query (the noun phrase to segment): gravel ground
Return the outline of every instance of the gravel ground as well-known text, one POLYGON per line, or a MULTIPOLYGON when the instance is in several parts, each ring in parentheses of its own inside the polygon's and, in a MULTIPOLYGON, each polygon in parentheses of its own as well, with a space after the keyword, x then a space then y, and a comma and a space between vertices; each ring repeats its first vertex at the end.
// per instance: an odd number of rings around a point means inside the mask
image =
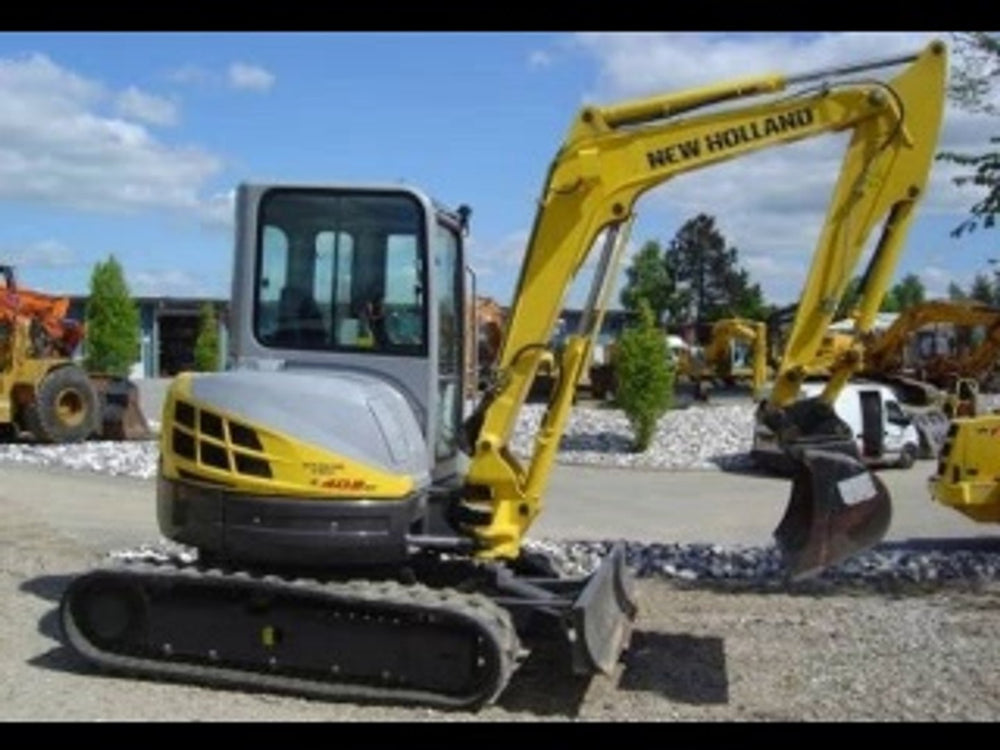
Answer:
MULTIPOLYGON (((1000 651, 995 643, 1000 605, 1000 557, 993 544, 977 550, 966 546, 889 547, 864 555, 808 583, 786 583, 774 550, 701 545, 629 543, 629 565, 639 577, 641 608, 632 642, 615 675, 586 681, 552 678, 558 668, 550 654, 533 654, 495 705, 475 714, 390 706, 367 706, 134 680, 101 674, 60 643, 54 607, 71 576, 96 564, 104 556, 82 546, 32 505, 38 498, 13 499, 0 486, 0 691, 0 718, 15 720, 105 720, 536 721, 540 720, 847 721, 988 721, 1000 718, 1000 651)), ((614 410, 577 408, 563 440, 560 461, 662 469, 729 468, 747 461, 752 408, 741 403, 672 411, 660 426, 652 450, 640 456, 628 452, 628 425, 614 410)), ((90 445, 46 448, 17 445, 0 448, 0 459, 149 479, 155 474, 156 443, 90 445)), ((542 539, 528 545, 552 553, 568 573, 589 570, 601 557, 609 543, 542 539)), ((527 452, 525 436, 542 408, 528 407, 514 442, 515 452, 527 452)))
POLYGON ((676 583, 653 576, 640 578, 640 611, 629 649, 613 675, 584 680, 562 676, 561 665, 551 653, 532 654, 495 705, 474 713, 330 702, 132 679, 100 673, 60 643, 55 621, 57 600, 72 575, 98 562, 94 555, 34 518, 30 511, 0 498, 5 521, 0 529, 0 719, 23 721, 435 721, 735 721, 754 722, 815 721, 991 721, 1000 717, 1000 650, 996 646, 996 624, 1000 615, 1000 586, 939 586, 932 591, 883 593, 857 588, 804 591, 724 590, 676 583))

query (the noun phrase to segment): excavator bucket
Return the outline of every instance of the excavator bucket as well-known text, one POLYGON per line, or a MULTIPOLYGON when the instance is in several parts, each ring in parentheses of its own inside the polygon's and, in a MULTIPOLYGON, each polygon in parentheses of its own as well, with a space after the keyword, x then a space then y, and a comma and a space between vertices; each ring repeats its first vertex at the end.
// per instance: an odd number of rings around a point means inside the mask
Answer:
POLYGON ((100 406, 101 417, 96 434, 101 440, 148 440, 153 438, 153 433, 141 408, 137 386, 127 378, 108 375, 97 375, 91 374, 90 378, 98 395, 100 406))
POLYGON ((793 580, 806 578, 878 543, 887 531, 891 517, 891 500, 884 483, 858 459, 841 451, 810 448, 788 451, 795 464, 791 496, 784 516, 773 534, 785 558, 786 565, 793 580))
POLYGON ((785 513, 774 534, 792 580, 806 578, 878 543, 887 531, 891 517, 891 499, 884 484, 861 460, 852 430, 825 401, 815 397, 801 400, 781 409, 763 411, 759 416, 779 437, 779 442, 792 464, 792 491, 785 513))

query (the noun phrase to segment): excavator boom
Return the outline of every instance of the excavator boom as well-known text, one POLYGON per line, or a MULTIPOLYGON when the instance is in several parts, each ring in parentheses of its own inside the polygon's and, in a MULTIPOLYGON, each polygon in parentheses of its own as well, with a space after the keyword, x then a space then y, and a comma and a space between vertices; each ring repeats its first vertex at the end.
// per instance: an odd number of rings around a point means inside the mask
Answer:
MULTIPOLYGON (((680 175, 765 149, 832 132, 849 131, 851 135, 767 409, 803 471, 793 485, 792 501, 776 538, 788 552, 792 574, 808 574, 876 542, 884 533, 888 519, 887 495, 867 469, 835 460, 837 480, 844 483, 863 471, 866 482, 854 481, 854 500, 862 490, 873 498, 869 517, 820 491, 829 474, 808 469, 819 464, 802 451, 802 434, 833 428, 831 403, 860 363, 853 348, 835 363, 829 385, 816 408, 800 409, 795 403, 805 367, 814 359, 871 231, 881 222, 884 229, 871 263, 856 323, 859 337, 868 332, 896 265, 916 204, 926 188, 943 112, 946 70, 946 46, 934 41, 918 55, 852 67, 851 71, 908 63, 890 82, 832 82, 766 102, 695 115, 699 108, 785 90, 791 82, 822 77, 818 74, 792 79, 770 76, 607 107, 587 107, 576 117, 549 170, 509 316, 499 363, 503 376, 469 423, 472 459, 467 479, 466 503, 479 520, 471 525, 486 557, 516 557, 522 537, 541 510, 544 490, 580 375, 589 359, 592 331, 568 339, 557 367, 561 376, 540 426, 531 460, 523 467, 507 448, 516 419, 537 370, 553 358, 546 345, 570 284, 600 235, 613 247, 615 231, 630 222, 636 201, 646 191, 680 175), (828 544, 830 534, 841 539, 835 546, 828 544)), ((836 430, 824 439, 827 449, 842 442, 842 431, 836 430)), ((607 276, 594 279, 595 286, 608 284, 607 276)))

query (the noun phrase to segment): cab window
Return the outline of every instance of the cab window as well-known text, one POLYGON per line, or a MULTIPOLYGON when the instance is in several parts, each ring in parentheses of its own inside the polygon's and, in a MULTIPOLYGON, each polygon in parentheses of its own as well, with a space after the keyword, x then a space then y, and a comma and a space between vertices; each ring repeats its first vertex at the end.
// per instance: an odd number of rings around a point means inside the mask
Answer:
POLYGON ((424 290, 426 246, 422 205, 410 194, 364 193, 308 189, 273 189, 261 199, 257 260, 257 283, 255 301, 255 334, 263 346, 323 351, 376 349, 385 354, 418 355, 426 354, 427 324, 424 290))

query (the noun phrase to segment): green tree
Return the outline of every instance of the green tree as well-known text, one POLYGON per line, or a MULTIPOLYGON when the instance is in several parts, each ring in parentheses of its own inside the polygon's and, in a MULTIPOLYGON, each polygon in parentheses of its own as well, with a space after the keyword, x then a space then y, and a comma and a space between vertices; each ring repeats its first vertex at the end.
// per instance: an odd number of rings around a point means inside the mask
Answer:
POLYGON ((981 273, 977 273, 973 280, 968 297, 974 300, 989 305, 997 304, 997 296, 995 286, 987 274, 981 273))
MULTIPOLYGON (((958 32, 953 34, 953 61, 948 97, 956 104, 967 111, 995 115, 999 112, 990 95, 996 79, 1000 78, 1000 35, 987 32, 958 32)), ((946 151, 938 154, 938 159, 960 165, 968 170, 952 180, 957 185, 972 185, 985 189, 985 196, 971 207, 970 216, 956 227, 952 233, 956 237, 981 225, 985 228, 993 227, 1000 208, 1000 151, 987 151, 977 154, 946 151)), ((991 136, 989 143, 1000 145, 1000 136, 991 136)))
POLYGON ((214 305, 206 301, 200 307, 199 314, 198 333, 195 344, 194 357, 194 370, 202 372, 214 372, 219 370, 220 361, 219 352, 219 341, 218 322, 214 305))
POLYGON ((630 265, 626 270, 626 281, 620 293, 620 301, 625 310, 634 315, 638 314, 641 300, 646 300, 650 307, 656 323, 662 323, 666 313, 670 308, 671 301, 676 292, 673 276, 663 260, 663 251, 659 242, 654 239, 646 242, 634 256, 630 265))
POLYGON ((127 376, 133 363, 140 359, 140 319, 138 307, 133 300, 124 277, 123 268, 113 254, 106 261, 95 264, 90 281, 90 294, 86 306, 85 368, 90 372, 127 376))
POLYGON ((615 361, 615 370, 617 382, 616 398, 618 406, 623 410, 633 430, 634 447, 637 452, 645 451, 649 446, 655 433, 656 424, 671 405, 673 395, 674 369, 670 359, 665 336, 655 323, 651 306, 642 298, 639 303, 639 316, 637 324, 626 328, 620 339, 615 361))
POLYGON ((926 290, 918 275, 912 273, 906 275, 901 281, 892 287, 891 294, 898 306, 898 310, 890 310, 895 312, 902 311, 925 301, 926 295, 926 290))
MULTIPOLYGON (((889 289, 886 293, 879 308, 880 312, 899 312, 913 305, 924 301, 926 295, 925 286, 916 274, 908 274, 904 279, 889 289)), ((836 317, 841 318, 847 317, 861 303, 863 276, 857 275, 850 279, 845 289, 836 317)))
POLYGON ((714 218, 705 214, 700 214, 683 224, 668 246, 664 261, 675 282, 684 282, 685 289, 675 296, 671 306, 672 318, 676 321, 706 322, 729 317, 766 318, 767 310, 759 284, 750 284, 749 274, 738 266, 738 249, 728 246, 724 237, 716 228, 714 218))
POLYGON ((880 312, 898 313, 903 309, 898 296, 898 291, 895 287, 888 290, 883 298, 882 302, 879 309, 880 312))
POLYGON ((967 299, 968 296, 962 287, 955 282, 950 282, 947 290, 948 298, 953 301, 957 301, 967 299))

